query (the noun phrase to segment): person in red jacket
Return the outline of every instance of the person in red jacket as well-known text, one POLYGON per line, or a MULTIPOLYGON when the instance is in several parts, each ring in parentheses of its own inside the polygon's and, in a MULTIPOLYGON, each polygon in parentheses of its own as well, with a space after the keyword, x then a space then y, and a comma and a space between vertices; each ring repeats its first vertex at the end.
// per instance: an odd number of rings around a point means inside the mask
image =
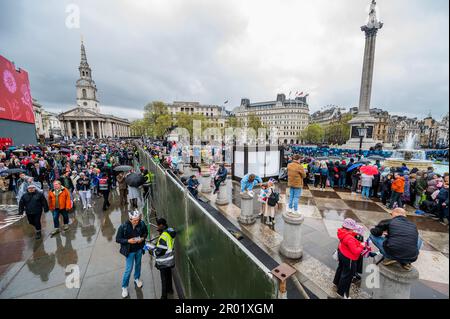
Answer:
POLYGON ((339 262, 333 282, 337 289, 338 298, 343 299, 350 299, 349 294, 352 281, 357 269, 358 261, 362 252, 366 245, 360 241, 355 237, 359 234, 355 231, 358 227, 357 223, 352 218, 346 218, 343 223, 342 228, 338 229, 337 234, 340 243, 337 250, 338 256, 338 262, 339 262))

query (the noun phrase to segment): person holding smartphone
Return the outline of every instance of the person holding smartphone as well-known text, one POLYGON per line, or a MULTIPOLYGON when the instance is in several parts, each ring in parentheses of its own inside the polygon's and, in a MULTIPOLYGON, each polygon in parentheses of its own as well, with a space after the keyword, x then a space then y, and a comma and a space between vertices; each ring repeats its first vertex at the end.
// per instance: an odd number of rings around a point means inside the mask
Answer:
POLYGON ((121 244, 120 253, 125 256, 126 260, 125 273, 124 271, 122 282, 122 297, 124 298, 128 297, 128 288, 130 276, 134 266, 134 281, 137 288, 142 288, 143 283, 140 279, 141 271, 141 262, 145 240, 148 235, 148 229, 146 223, 141 219, 142 213, 136 210, 128 213, 129 219, 119 227, 116 237, 116 242, 121 244))

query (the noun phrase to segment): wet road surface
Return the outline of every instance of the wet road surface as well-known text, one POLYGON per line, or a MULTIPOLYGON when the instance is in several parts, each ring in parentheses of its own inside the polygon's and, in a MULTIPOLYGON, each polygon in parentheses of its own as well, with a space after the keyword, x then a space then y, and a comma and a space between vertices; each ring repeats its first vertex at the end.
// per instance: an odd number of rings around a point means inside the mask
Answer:
MULTIPOLYGON (((80 202, 76 202, 76 207, 70 215, 70 229, 50 238, 50 233, 53 229, 52 217, 50 212, 42 216, 42 240, 35 240, 34 228, 28 224, 26 218, 12 221, 11 212, 6 205, 15 205, 15 200, 10 193, 0 193, 0 225, 8 225, 0 230, 0 298, 83 298, 110 299, 121 298, 121 281, 125 264, 125 259, 119 252, 119 245, 115 241, 116 230, 127 218, 126 208, 118 205, 118 197, 116 191, 112 191, 110 201, 112 205, 106 212, 101 210, 103 199, 94 197, 94 208, 82 211, 80 202)), ((161 292, 159 271, 154 268, 154 262, 146 252, 142 260, 141 278, 144 284, 143 289, 135 288, 131 277, 129 289, 130 298, 159 298, 161 292)))

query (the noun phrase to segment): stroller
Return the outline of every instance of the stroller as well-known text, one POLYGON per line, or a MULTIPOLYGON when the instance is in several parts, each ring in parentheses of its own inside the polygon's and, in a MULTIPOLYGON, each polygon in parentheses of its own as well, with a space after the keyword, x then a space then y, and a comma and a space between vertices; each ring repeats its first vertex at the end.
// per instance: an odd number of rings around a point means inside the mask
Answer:
POLYGON ((286 167, 282 167, 280 170, 278 178, 279 181, 287 181, 288 179, 288 172, 286 167))

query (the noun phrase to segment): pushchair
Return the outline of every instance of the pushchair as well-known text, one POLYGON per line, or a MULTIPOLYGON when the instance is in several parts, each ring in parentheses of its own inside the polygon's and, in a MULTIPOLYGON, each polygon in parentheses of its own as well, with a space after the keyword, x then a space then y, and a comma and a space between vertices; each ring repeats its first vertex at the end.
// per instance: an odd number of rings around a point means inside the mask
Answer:
POLYGON ((278 178, 279 181, 287 181, 288 179, 288 174, 287 169, 286 167, 282 167, 280 170, 278 178))

